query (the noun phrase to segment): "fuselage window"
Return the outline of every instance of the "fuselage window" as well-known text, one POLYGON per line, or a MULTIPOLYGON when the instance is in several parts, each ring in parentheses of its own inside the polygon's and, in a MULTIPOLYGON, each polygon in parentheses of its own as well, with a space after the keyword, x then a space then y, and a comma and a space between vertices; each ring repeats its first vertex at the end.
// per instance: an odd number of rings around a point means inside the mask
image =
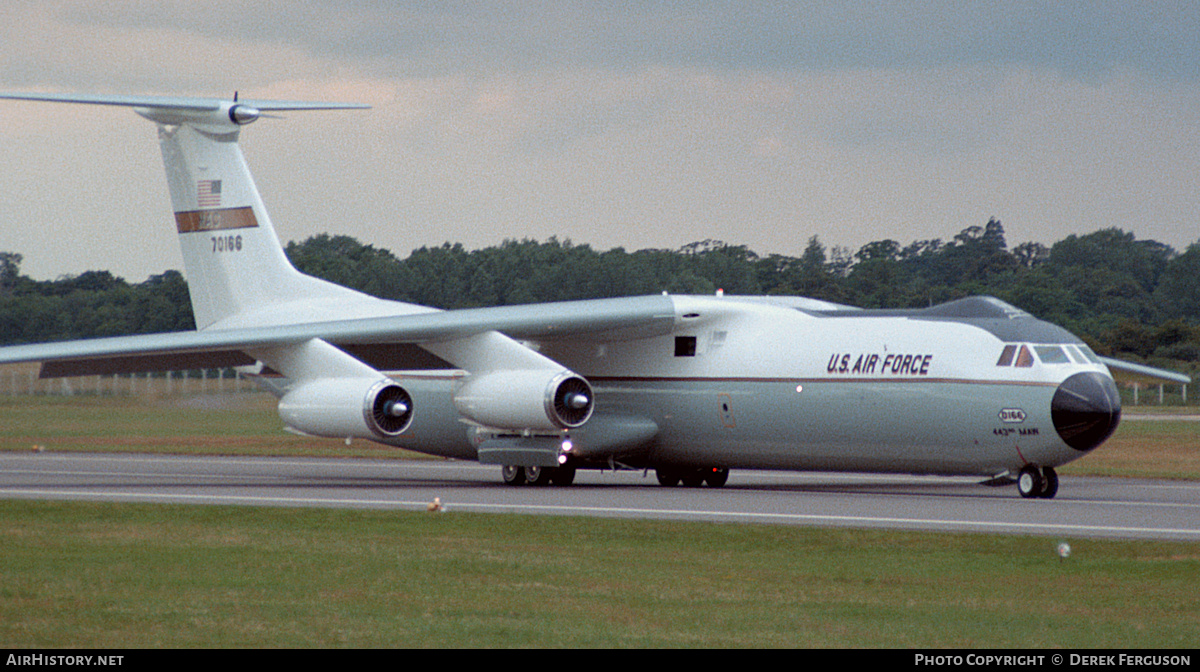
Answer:
POLYGON ((1068 364, 1070 362, 1064 350, 1059 346, 1036 346, 1035 349, 1038 357, 1043 364, 1068 364))
POLYGON ((1001 367, 1011 366, 1015 355, 1017 346, 1013 345, 1006 345, 1003 350, 997 363, 996 366, 1001 367))
POLYGON ((1032 366, 1034 362, 1033 354, 1032 353, 1027 346, 1022 345, 1018 353, 1015 364, 1016 367, 1028 368, 1032 366))
POLYGON ((697 338, 694 336, 677 336, 675 339, 675 357, 694 357, 696 353, 697 338))

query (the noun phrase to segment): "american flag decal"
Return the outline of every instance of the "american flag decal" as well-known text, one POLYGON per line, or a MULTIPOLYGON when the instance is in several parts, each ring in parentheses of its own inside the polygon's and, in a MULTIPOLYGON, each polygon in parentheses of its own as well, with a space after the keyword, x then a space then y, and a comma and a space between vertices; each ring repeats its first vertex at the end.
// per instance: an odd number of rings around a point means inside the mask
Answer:
POLYGON ((199 180, 197 183, 197 205, 201 208, 221 207, 221 180, 199 180))

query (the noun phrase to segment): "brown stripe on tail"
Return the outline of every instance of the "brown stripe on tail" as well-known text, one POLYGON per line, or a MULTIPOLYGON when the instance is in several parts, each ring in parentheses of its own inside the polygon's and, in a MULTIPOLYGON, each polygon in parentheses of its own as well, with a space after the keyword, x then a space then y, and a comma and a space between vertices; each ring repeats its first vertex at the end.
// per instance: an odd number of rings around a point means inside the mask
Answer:
POLYGON ((258 223, 251 207, 239 207, 211 210, 204 210, 176 212, 175 216, 178 233, 185 233, 247 228, 258 228, 258 223))

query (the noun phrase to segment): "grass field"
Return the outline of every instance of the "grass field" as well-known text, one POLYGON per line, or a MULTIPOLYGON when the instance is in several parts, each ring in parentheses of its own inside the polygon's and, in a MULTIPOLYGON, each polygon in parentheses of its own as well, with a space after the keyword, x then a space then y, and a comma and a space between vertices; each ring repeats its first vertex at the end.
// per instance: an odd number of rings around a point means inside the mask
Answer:
MULTIPOLYGON (((1200 603, 1195 598, 1200 544, 1069 539, 1073 554, 1064 562, 1054 553, 1057 538, 813 529, 799 527, 493 515, 50 502, 0 501, 0 642, 9 647, 913 647, 1194 647, 1200 640, 1200 603)), ((244 394, 180 397, 0 397, 0 449, 151 451, 179 453, 346 455, 346 445, 284 434, 269 397, 244 394)), ((1184 477, 1200 473, 1200 423, 1185 421, 1126 421, 1110 443, 1063 471, 1184 477)), ((355 442, 350 454, 380 457, 398 452, 355 442)))
POLYGON ((1113 437, 1089 455, 1063 468, 1062 473, 1070 475, 1091 475, 1186 479, 1200 479, 1200 421, 1176 419, 1139 419, 1139 413, 1126 413, 1113 437))
POLYGON ((401 456, 412 460, 423 456, 361 440, 347 447, 343 441, 300 436, 284 432, 276 408, 276 398, 264 393, 208 394, 204 395, 28 396, 0 397, 0 450, 31 450, 35 445, 49 451, 144 452, 220 455, 284 455, 372 457, 401 456))
POLYGON ((0 501, 0 597, 0 641, 11 647, 950 647, 1194 647, 1200 636, 1195 578, 1200 572, 1200 544, 1077 540, 1066 562, 1054 554, 1055 539, 814 529, 792 527, 484 515, 0 501))

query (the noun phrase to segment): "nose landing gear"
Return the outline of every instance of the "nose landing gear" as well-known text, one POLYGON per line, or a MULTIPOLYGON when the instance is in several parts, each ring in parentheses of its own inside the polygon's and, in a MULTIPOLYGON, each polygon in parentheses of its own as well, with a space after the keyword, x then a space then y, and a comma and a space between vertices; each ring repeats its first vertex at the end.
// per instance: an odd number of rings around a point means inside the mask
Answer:
POLYGON ((1032 498, 1051 499, 1058 493, 1059 480, 1056 472, 1051 466, 1040 469, 1032 465, 1028 465, 1021 470, 1017 480, 1018 491, 1023 498, 1032 498))

